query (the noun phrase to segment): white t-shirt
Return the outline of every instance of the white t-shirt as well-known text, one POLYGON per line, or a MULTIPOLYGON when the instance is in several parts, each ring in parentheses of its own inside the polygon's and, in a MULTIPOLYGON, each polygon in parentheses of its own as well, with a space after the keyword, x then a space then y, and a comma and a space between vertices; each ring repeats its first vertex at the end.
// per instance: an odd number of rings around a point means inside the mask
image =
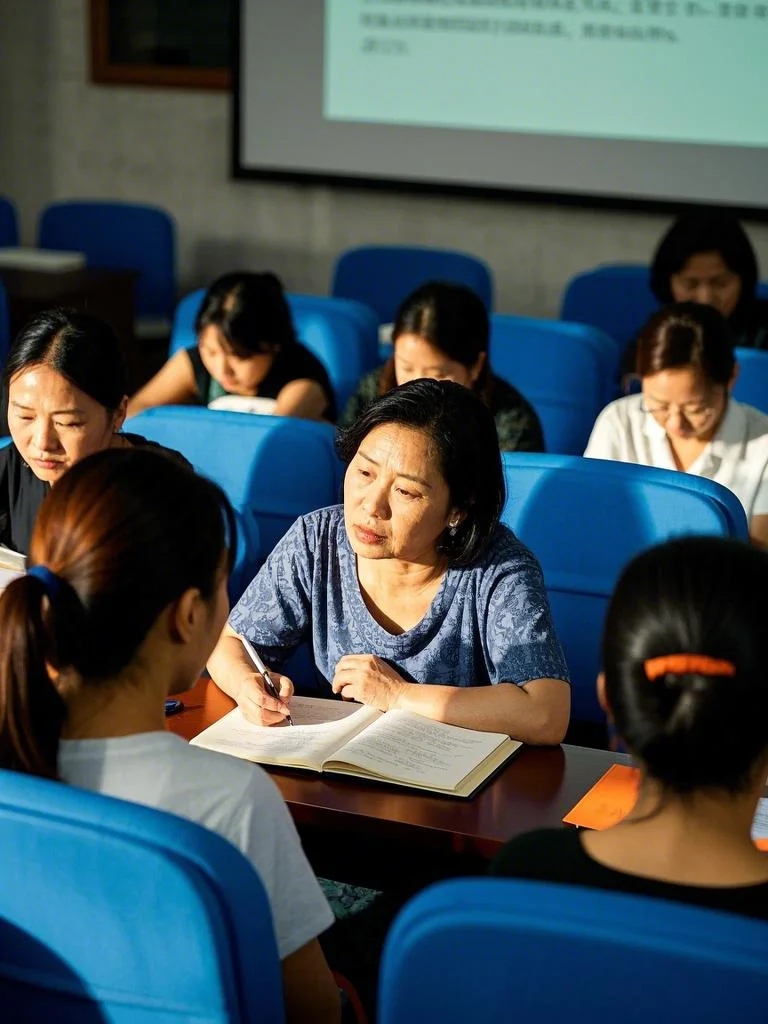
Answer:
POLYGON ((296 829, 276 785, 262 769, 248 762, 193 746, 174 734, 159 731, 103 740, 62 740, 58 765, 63 778, 72 785, 168 811, 199 823, 228 839, 245 854, 260 875, 271 907, 280 959, 296 951, 334 923, 333 915, 304 854, 296 829))
MULTIPOLYGON (((749 519, 757 515, 768 514, 768 416, 751 406, 740 403, 730 397, 725 415, 713 439, 686 472, 713 480, 729 488, 739 498, 749 519)), ((672 470, 676 467, 664 427, 642 409, 643 395, 635 394, 615 400, 600 413, 594 426, 584 456, 633 463, 672 470)))

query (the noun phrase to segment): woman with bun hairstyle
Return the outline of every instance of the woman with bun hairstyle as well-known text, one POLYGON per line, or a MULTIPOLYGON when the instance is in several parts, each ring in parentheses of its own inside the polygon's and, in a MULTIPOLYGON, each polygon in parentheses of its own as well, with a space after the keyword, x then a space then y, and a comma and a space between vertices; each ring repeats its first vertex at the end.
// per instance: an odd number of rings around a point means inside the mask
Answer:
POLYGON ((326 370, 316 356, 297 340, 289 306, 280 280, 273 273, 234 272, 221 275, 206 291, 195 322, 197 345, 176 352, 151 380, 132 397, 127 408, 130 417, 147 408, 162 405, 202 405, 215 408, 335 421, 336 412, 334 395, 326 370))
POLYGON ((228 612, 227 583, 234 532, 232 509, 220 488, 164 454, 137 448, 100 452, 82 459, 60 479, 42 504, 31 542, 29 572, 11 582, 0 598, 0 767, 48 778, 178 814, 218 832, 241 850, 259 873, 270 904, 282 967, 287 1021, 339 1021, 339 994, 316 938, 334 918, 306 859, 289 813, 274 783, 260 768, 239 759, 193 747, 165 729, 164 700, 187 689, 196 681, 223 627, 228 612))
POLYGON ((597 684, 601 700, 641 771, 637 805, 623 821, 602 831, 566 829, 536 831, 509 842, 491 867, 493 873, 642 894, 768 919, 768 856, 756 849, 749 832, 768 769, 768 635, 763 604, 755 597, 768 589, 768 552, 730 539, 703 536, 676 539, 641 553, 623 570, 610 603, 602 642, 603 672, 597 684))

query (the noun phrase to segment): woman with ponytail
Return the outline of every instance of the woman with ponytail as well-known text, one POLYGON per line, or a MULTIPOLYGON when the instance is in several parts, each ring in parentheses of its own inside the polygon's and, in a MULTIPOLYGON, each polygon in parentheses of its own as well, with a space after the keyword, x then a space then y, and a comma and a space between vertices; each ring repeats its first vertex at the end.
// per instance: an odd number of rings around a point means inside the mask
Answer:
POLYGON ((65 782, 179 814, 213 829, 240 848, 260 874, 270 901, 282 966, 288 1021, 338 1021, 339 995, 316 938, 334 919, 306 860, 285 804, 268 776, 254 765, 188 745, 165 729, 164 700, 189 688, 196 681, 225 623, 228 607, 226 588, 234 529, 233 513, 221 489, 167 456, 145 448, 102 451, 82 459, 62 477, 44 500, 31 539, 29 573, 11 582, 0 599, 0 766, 65 782))
POLYGON ((610 603, 603 640, 603 673, 597 683, 601 700, 641 771, 636 806, 623 821, 602 831, 542 830, 511 841, 492 864, 492 873, 638 893, 768 919, 768 857, 751 842, 751 825, 768 770, 768 638, 764 607, 758 597, 768 589, 768 552, 735 541, 712 537, 688 537, 671 541, 638 555, 624 570, 610 603))

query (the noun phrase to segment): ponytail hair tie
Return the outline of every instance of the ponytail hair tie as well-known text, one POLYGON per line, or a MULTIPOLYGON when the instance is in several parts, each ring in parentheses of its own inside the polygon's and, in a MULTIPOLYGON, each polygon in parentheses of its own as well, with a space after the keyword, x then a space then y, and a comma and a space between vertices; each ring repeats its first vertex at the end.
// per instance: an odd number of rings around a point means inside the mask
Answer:
POLYGON ((27 570, 27 575, 35 577, 41 581, 43 585, 49 601, 53 602, 57 597, 60 592, 65 581, 45 566, 39 565, 35 565, 27 570))
POLYGON ((731 677, 736 675, 735 665, 730 661, 697 654, 673 654, 645 660, 643 664, 647 679, 652 682, 667 674, 697 674, 707 676, 727 676, 731 677))

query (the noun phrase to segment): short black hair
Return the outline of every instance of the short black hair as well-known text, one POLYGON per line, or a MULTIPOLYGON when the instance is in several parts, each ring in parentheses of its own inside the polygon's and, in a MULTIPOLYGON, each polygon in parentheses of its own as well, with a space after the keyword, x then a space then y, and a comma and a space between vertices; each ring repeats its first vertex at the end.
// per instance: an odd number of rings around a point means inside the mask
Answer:
POLYGON ((741 283, 741 296, 732 317, 739 317, 744 309, 755 302, 758 271, 756 255, 748 236, 737 219, 730 214, 716 211, 685 214, 676 220, 661 239, 654 255, 650 272, 650 288, 662 305, 672 302, 671 277, 680 272, 690 258, 700 253, 717 252, 730 270, 739 276, 741 283))
POLYGON ((490 543, 497 527, 505 499, 505 486, 497 433, 493 416, 479 397, 469 389, 455 382, 419 379, 394 388, 371 403, 351 426, 338 432, 337 449, 343 462, 349 464, 367 435, 378 426, 395 423, 423 431, 433 444, 440 470, 449 490, 451 504, 464 514, 453 538, 446 529, 438 543, 438 550, 447 556, 451 566, 465 566, 474 563, 490 543))
POLYGON ((296 342, 296 333, 282 283, 276 275, 270 272, 232 272, 219 276, 207 290, 195 321, 195 331, 198 336, 207 326, 215 326, 220 330, 226 342, 236 354, 244 357, 283 349, 296 342))
POLYGON ((127 375, 123 351, 113 329, 104 321, 92 315, 69 309, 52 309, 33 316, 18 334, 10 351, 3 373, 3 380, 6 388, 17 374, 32 366, 42 364, 49 366, 77 388, 111 412, 117 410, 127 393, 127 375))
POLYGON ((606 695, 618 732, 652 778, 672 793, 683 794, 706 789, 741 792, 754 782, 754 771, 768 756, 768 642, 764 606, 758 596, 768 592, 768 553, 744 542, 713 536, 676 538, 637 555, 624 569, 608 606, 602 645, 606 695), (644 661, 674 654, 695 654, 731 662, 734 675, 670 672, 649 680, 644 661))

